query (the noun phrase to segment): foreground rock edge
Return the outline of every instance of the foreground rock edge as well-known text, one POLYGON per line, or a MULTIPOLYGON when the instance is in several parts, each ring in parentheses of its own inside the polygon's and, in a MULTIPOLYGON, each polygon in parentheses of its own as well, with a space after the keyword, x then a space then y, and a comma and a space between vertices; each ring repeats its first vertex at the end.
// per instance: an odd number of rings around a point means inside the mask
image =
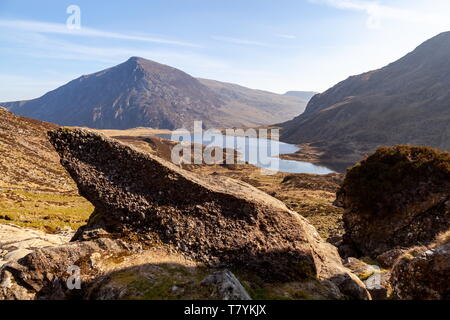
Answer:
POLYGON ((78 129, 74 130, 60 129, 49 133, 51 142, 61 157, 61 162, 75 181, 81 194, 96 206, 96 213, 88 227, 78 233, 78 239, 89 239, 89 230, 100 227, 111 233, 127 234, 131 232, 143 235, 155 232, 163 242, 173 245, 190 257, 211 266, 235 266, 255 273, 269 281, 286 281, 313 277, 336 284, 344 294, 359 298, 369 298, 364 285, 343 266, 335 248, 323 241, 307 220, 287 208, 282 202, 243 182, 225 178, 199 176, 181 169, 169 162, 150 154, 141 152, 134 148, 90 131, 78 129))

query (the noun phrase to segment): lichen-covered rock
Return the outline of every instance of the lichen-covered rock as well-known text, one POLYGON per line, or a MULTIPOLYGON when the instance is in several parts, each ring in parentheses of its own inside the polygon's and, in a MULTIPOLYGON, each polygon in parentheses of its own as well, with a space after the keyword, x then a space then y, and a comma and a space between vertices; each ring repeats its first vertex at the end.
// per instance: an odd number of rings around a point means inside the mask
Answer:
POLYGON ((344 265, 348 268, 362 280, 366 286, 367 289, 370 293, 373 300, 384 300, 391 296, 392 292, 392 288, 389 282, 390 274, 388 271, 381 268, 377 265, 373 265, 366 262, 353 257, 348 257, 345 261, 344 265))
POLYGON ((206 277, 201 283, 202 285, 215 287, 218 293, 222 300, 252 300, 250 296, 242 285, 236 277, 228 270, 222 270, 214 273, 206 277))
POLYGON ((105 238, 91 241, 81 242, 74 242, 57 246, 40 248, 27 255, 19 260, 6 263, 0 270, 0 300, 10 300, 47 299, 56 300, 67 299, 80 292, 76 290, 72 290, 67 285, 67 281, 71 275, 70 267, 75 266, 80 269, 80 281, 86 283, 90 281, 92 277, 98 276, 92 265, 91 255, 102 252, 132 252, 140 249, 140 244, 129 244, 123 241, 105 238))
POLYGON ((420 247, 412 249, 400 258, 394 266, 390 280, 394 288, 394 292, 397 297, 404 300, 450 300, 450 243, 446 243, 432 248, 420 247))
POLYGON ((450 154, 425 147, 397 146, 379 148, 377 152, 348 171, 344 182, 337 194, 336 204, 345 208, 344 219, 345 232, 344 243, 348 245, 352 245, 363 255, 367 255, 374 258, 389 250, 400 247, 410 247, 421 243, 425 244, 429 243, 440 233, 450 228, 450 154))
POLYGON ((87 226, 79 231, 74 239, 89 239, 90 230, 101 228, 117 237, 134 235, 144 236, 155 235, 165 243, 176 247, 187 255, 210 266, 235 266, 255 273, 268 281, 284 281, 313 278, 329 281, 348 297, 365 299, 370 298, 361 281, 343 266, 335 247, 324 242, 306 219, 291 211, 281 202, 242 182, 224 178, 199 176, 181 169, 171 163, 150 154, 144 153, 101 135, 85 130, 60 129, 49 133, 50 139, 61 158, 61 163, 76 182, 80 193, 94 205, 96 209, 87 226))
POLYGON ((390 272, 383 272, 377 271, 364 282, 367 288, 370 293, 373 300, 385 300, 390 298, 392 294, 392 288, 390 282, 390 272))

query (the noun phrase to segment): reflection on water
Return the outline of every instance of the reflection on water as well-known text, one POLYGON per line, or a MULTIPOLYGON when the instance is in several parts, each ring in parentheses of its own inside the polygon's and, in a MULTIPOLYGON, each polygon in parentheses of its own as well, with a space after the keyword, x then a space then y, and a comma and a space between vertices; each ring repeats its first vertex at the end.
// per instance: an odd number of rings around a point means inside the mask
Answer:
MULTIPOLYGON (((259 167, 282 172, 293 173, 304 173, 324 175, 335 172, 329 168, 311 163, 307 162, 280 159, 278 155, 294 153, 301 149, 294 145, 272 140, 257 138, 232 136, 218 135, 219 134, 212 135, 205 133, 202 135, 191 135, 191 141, 201 143, 212 147, 231 148, 235 149, 241 154, 244 161, 259 167)), ((184 140, 178 136, 167 134, 156 135, 165 139, 184 140)))

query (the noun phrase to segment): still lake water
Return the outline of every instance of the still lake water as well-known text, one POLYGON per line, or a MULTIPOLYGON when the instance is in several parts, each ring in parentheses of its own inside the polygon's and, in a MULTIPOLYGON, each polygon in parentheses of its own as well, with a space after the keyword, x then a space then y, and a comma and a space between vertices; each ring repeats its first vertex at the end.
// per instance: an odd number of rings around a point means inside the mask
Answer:
MULTIPOLYGON (((232 148, 238 151, 242 156, 243 160, 258 167, 276 171, 291 173, 303 173, 323 175, 336 172, 328 168, 307 162, 280 159, 279 155, 294 153, 301 149, 295 145, 285 143, 273 140, 257 138, 219 135, 210 135, 205 133, 202 135, 191 135, 191 142, 197 142, 211 147, 232 148)), ((157 136, 166 139, 178 141, 186 141, 178 135, 162 134, 157 136)))

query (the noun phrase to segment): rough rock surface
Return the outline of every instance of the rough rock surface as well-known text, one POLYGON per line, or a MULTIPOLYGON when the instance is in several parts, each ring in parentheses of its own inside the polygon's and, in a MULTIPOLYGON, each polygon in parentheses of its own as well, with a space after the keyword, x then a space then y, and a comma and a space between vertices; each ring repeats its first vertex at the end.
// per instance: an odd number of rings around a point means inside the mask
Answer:
POLYGON ((375 258, 387 251, 393 249, 431 243, 439 233, 444 232, 450 228, 450 154, 425 147, 398 146, 379 148, 376 153, 349 170, 342 186, 337 195, 336 204, 344 207, 344 225, 346 233, 344 237, 344 244, 351 244, 362 254, 375 258))
POLYGON ((397 297, 404 300, 450 300, 450 283, 449 279, 450 269, 450 243, 446 243, 430 249, 425 247, 414 248, 399 259, 394 266, 390 279, 397 297))
POLYGON ((395 263, 408 249, 401 249, 397 248, 385 252, 382 254, 376 257, 376 261, 382 266, 385 268, 391 269, 395 263))
POLYGON ((76 266, 80 268, 80 279, 82 283, 90 282, 92 277, 96 275, 91 256, 95 254, 110 252, 131 252, 141 250, 140 246, 137 244, 132 245, 122 241, 104 238, 91 241, 81 242, 74 242, 58 246, 40 248, 22 258, 17 261, 8 262, 0 270, 0 300, 19 300, 46 299, 56 300, 74 298, 80 291, 70 289, 67 285, 67 281, 71 275, 69 267, 76 266))
POLYGON ((22 228, 14 225, 0 224, 0 267, 9 262, 17 261, 35 250, 39 248, 60 245, 69 242, 73 234, 69 231, 56 234, 48 234, 38 230, 22 228))
POLYGON ((202 285, 207 286, 211 286, 216 287, 219 294, 222 300, 252 300, 250 296, 242 285, 239 281, 234 275, 234 274, 227 270, 216 272, 207 277, 202 281, 202 285))
POLYGON ((378 265, 372 265, 356 258, 352 257, 347 258, 344 265, 348 268, 362 280, 370 293, 373 300, 384 300, 390 297, 392 293, 392 288, 389 281, 390 277, 390 273, 386 270, 381 269, 378 265))
POLYGON ((78 185, 79 192, 95 206, 96 211, 91 217, 89 224, 78 232, 74 240, 88 240, 93 229, 102 228, 112 234, 121 236, 135 234, 142 236, 156 235, 164 242, 175 246, 193 258, 210 266, 231 265, 253 272, 269 281, 285 281, 310 278, 316 278, 333 285, 341 292, 352 298, 365 299, 369 296, 362 282, 343 266, 335 247, 324 242, 313 227, 302 217, 286 208, 283 203, 244 183, 230 179, 199 176, 180 169, 176 166, 155 156, 137 151, 116 141, 86 130, 75 130, 61 129, 49 133, 51 142, 61 157, 61 162, 78 185))

